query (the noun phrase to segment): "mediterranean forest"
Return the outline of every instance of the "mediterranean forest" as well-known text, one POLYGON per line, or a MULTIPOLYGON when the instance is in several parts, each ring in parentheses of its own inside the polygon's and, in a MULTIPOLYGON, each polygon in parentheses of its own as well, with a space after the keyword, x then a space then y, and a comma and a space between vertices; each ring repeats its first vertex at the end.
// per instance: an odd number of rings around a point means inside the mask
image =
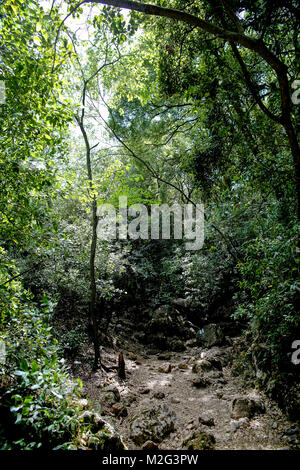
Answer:
POLYGON ((164 451, 198 455, 197 451, 294 451, 300 448, 300 331, 299 298, 300 156, 299 141, 300 93, 299 2, 290 0, 0 0, 0 448, 4 451, 84 451, 108 452, 111 458, 140 450, 152 455, 164 451))

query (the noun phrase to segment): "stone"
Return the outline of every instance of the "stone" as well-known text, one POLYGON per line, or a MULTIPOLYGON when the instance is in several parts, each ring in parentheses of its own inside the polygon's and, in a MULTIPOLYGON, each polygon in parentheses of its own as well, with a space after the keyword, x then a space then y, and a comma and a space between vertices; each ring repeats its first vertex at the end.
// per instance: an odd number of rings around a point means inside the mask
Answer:
POLYGON ((232 402, 232 406, 231 417, 235 419, 243 418, 244 417, 251 418, 253 415, 253 404, 251 400, 247 398, 235 398, 232 402))
POLYGON ((204 326, 203 329, 198 332, 197 337, 198 344, 205 347, 210 348, 217 345, 222 345, 224 342, 224 335, 220 326, 216 324, 211 324, 204 326), (201 331, 203 331, 202 335, 201 331))
POLYGON ((289 436, 293 435, 297 435, 299 432, 299 428, 298 426, 294 424, 295 425, 293 425, 286 429, 283 433, 283 435, 289 436))
POLYGON ((208 377, 213 380, 216 380, 223 379, 223 374, 221 371, 213 370, 212 370, 207 373, 207 377, 208 377))
POLYGON ((123 442, 119 435, 109 423, 105 423, 101 430, 93 435, 88 437, 87 445, 90 450, 103 451, 119 451, 126 450, 126 447, 123 442))
POLYGON ((80 420, 82 420, 85 424, 89 425, 90 428, 93 433, 96 433, 103 428, 104 425, 106 424, 104 420, 94 411, 88 410, 83 412, 80 416, 80 420))
POLYGON ((212 415, 208 413, 203 413, 198 419, 199 423, 203 425, 208 426, 210 427, 215 425, 214 419, 212 415))
POLYGON ((182 446, 188 450, 210 450, 214 448, 215 441, 215 437, 211 434, 209 434, 205 432, 200 431, 196 431, 188 438, 182 443, 182 446))
POLYGON ((161 399, 165 398, 165 393, 161 392, 157 392, 153 394, 153 397, 157 399, 161 399))
POLYGON ((158 369, 158 372, 163 373, 170 373, 172 370, 172 365, 170 364, 162 366, 161 365, 158 369))
POLYGON ((261 414, 265 413, 266 409, 263 399, 263 397, 255 390, 248 394, 249 399, 251 399, 253 403, 254 413, 255 414, 261 414))
POLYGON ((174 398, 176 397, 171 397, 170 401, 172 402, 170 403, 179 404, 180 403, 180 399, 174 398))
POLYGON ((210 383, 204 376, 204 375, 200 373, 196 378, 192 380, 192 385, 197 388, 204 388, 211 384, 210 383))
POLYGON ((108 406, 112 406, 114 403, 119 402, 121 398, 120 395, 118 388, 110 385, 110 386, 102 388, 101 395, 102 403, 108 405, 108 406))
POLYGON ((133 403, 137 401, 137 396, 135 394, 131 393, 129 393, 126 397, 124 401, 125 401, 126 405, 126 406, 130 406, 133 403))
POLYGON ((137 359, 137 355, 132 353, 130 353, 129 355, 128 353, 128 358, 131 360, 136 361, 137 359))
POLYGON ((128 414, 127 408, 123 405, 120 403, 115 403, 111 408, 112 413, 116 416, 119 417, 126 417, 128 414))
POLYGON ((169 352, 167 353, 162 353, 158 355, 158 360, 170 360, 172 356, 173 355, 169 352))
POLYGON ((237 419, 245 417, 250 418, 257 414, 261 414, 265 412, 265 406, 262 398, 256 391, 252 391, 248 396, 235 398, 232 402, 232 406, 231 417, 237 419))
POLYGON ((215 358, 210 358, 212 359, 202 359, 198 361, 193 365, 192 372, 197 373, 201 371, 206 372, 208 372, 212 370, 216 370, 221 371, 222 369, 222 364, 220 360, 215 358))
POLYGON ((140 394, 144 394, 142 395, 150 393, 150 388, 146 387, 142 387, 138 389, 138 393, 140 394))
POLYGON ((186 347, 184 343, 181 339, 177 338, 173 338, 168 341, 168 349, 171 349, 169 350, 177 352, 181 352, 185 351, 186 347))
POLYGON ((189 368, 188 364, 184 363, 180 363, 177 365, 178 369, 184 370, 187 370, 189 368))
POLYGON ((243 425, 249 422, 249 418, 245 417, 246 418, 241 418, 238 420, 232 420, 230 421, 231 431, 232 432, 234 433, 235 432, 243 425))
POLYGON ((150 406, 141 410, 138 415, 135 415, 130 418, 130 437, 139 447, 149 440, 159 444, 165 437, 175 430, 175 413, 164 404, 158 404, 160 405, 150 406))
POLYGON ((158 445, 152 441, 150 440, 149 440, 145 442, 142 447, 142 450, 148 450, 146 451, 156 450, 158 449, 158 445))

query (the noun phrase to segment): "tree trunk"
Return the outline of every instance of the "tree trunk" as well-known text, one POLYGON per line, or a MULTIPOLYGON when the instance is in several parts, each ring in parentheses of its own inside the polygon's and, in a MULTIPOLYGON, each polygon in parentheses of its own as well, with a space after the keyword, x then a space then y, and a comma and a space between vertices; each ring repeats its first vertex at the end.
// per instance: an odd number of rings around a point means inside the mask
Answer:
MULTIPOLYGON (((92 218, 91 222, 92 228, 92 238, 90 250, 89 270, 90 272, 90 290, 89 311, 90 321, 92 326, 92 330, 94 350, 94 357, 93 370, 97 370, 101 364, 100 349, 95 307, 96 307, 96 289, 95 266, 95 262, 97 242, 97 226, 98 222, 97 209, 97 200, 95 195, 93 195, 91 204, 92 214, 92 218)), ((86 161, 90 191, 93 192, 93 178, 91 162, 91 149, 86 131, 83 124, 83 114, 81 120, 78 116, 76 119, 78 123, 85 142, 86 150, 86 161)))

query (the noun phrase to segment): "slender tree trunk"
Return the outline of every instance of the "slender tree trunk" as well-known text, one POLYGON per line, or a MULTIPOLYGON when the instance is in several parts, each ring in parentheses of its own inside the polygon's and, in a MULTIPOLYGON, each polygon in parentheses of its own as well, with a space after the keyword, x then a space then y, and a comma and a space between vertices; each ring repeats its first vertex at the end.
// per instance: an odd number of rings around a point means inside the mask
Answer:
MULTIPOLYGON (((91 202, 92 216, 91 222, 92 228, 92 237, 90 251, 89 267, 90 275, 90 290, 89 311, 89 315, 92 328, 94 351, 94 359, 93 370, 96 370, 101 365, 100 348, 96 315, 96 287, 95 266, 95 262, 97 242, 97 227, 98 223, 97 208, 97 200, 95 195, 92 195, 92 204, 91 202)), ((86 161, 90 191, 93 194, 93 176, 91 162, 91 149, 86 131, 83 122, 83 118, 77 118, 77 121, 84 139, 86 148, 86 161)))
POLYGON ((97 226, 98 222, 97 211, 97 203, 96 198, 97 197, 93 196, 92 209, 92 238, 90 252, 90 302, 89 306, 91 323, 92 323, 93 332, 94 354, 94 360, 93 369, 96 370, 101 362, 100 353, 100 349, 96 316, 96 312, 95 310, 96 304, 96 286, 95 267, 95 263, 97 240, 97 226))

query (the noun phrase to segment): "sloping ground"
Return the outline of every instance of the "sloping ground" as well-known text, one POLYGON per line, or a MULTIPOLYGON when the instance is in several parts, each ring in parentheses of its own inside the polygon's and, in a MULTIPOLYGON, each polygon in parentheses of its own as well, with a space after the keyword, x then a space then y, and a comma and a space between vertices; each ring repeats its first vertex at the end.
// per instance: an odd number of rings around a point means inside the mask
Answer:
MULTIPOLYGON (((125 382, 118 379, 116 372, 104 374, 100 372, 91 374, 84 364, 84 357, 72 367, 74 375, 81 378, 84 384, 84 390, 96 410, 100 410, 105 417, 123 437, 124 441, 129 449, 140 449, 146 440, 154 440, 160 449, 182 449, 191 444, 186 442, 196 433, 203 432, 208 435, 210 444, 216 449, 273 449, 292 448, 298 440, 292 424, 284 416, 274 402, 263 395, 244 387, 241 379, 232 375, 228 360, 232 351, 230 347, 214 347, 210 349, 190 348, 181 353, 144 354, 139 345, 135 344, 128 350, 123 352, 125 357, 127 376, 125 382), (172 421, 172 426, 166 425, 160 436, 157 427, 164 419, 172 421), (155 412, 163 409, 166 416, 156 417, 155 412), (156 418, 160 423, 155 423, 156 418)), ((102 352, 104 363, 110 365, 117 364, 117 351, 108 349, 102 352)))

